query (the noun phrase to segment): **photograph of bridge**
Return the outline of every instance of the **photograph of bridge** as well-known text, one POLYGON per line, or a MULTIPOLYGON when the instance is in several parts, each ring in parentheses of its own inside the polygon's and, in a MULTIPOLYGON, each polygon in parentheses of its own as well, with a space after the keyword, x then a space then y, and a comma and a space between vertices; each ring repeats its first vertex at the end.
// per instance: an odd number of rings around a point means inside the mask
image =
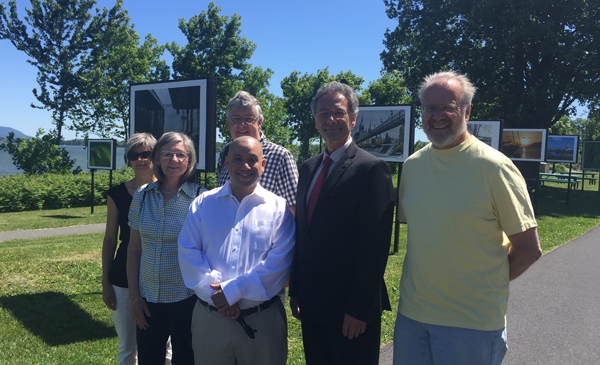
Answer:
POLYGON ((388 162, 402 162, 409 156, 409 148, 410 128, 413 128, 413 123, 411 123, 412 105, 399 105, 397 106, 361 106, 357 119, 356 124, 352 131, 352 137, 359 146, 368 152, 388 162))

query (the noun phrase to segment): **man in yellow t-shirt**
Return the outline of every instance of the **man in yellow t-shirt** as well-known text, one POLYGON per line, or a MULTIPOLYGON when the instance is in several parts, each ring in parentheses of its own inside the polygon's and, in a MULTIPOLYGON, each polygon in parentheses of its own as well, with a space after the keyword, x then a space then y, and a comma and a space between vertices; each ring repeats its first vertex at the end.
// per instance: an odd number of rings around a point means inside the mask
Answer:
POLYGON ((466 76, 453 72, 441 72, 426 77, 419 92, 423 111, 423 128, 431 143, 408 158, 404 163, 399 190, 400 204, 399 210, 400 220, 408 224, 407 252, 401 278, 399 311, 394 334, 394 364, 501 364, 507 349, 505 323, 510 281, 526 271, 541 255, 536 222, 524 179, 510 159, 469 134, 466 127, 471 111, 471 102, 476 90, 466 76))

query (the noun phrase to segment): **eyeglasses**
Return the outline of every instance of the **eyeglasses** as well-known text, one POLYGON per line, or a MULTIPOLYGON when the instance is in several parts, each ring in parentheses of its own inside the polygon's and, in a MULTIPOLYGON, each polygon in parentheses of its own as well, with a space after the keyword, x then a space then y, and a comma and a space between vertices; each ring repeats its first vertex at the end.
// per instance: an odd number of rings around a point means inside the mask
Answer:
POLYGON ((127 155, 127 160, 130 161, 136 161, 139 159, 145 160, 149 159, 151 155, 151 151, 144 151, 140 153, 135 153, 137 152, 129 151, 127 155))
POLYGON ((334 120, 337 120, 342 119, 348 114, 350 114, 346 111, 342 110, 336 110, 338 111, 333 111, 331 112, 327 111, 323 111, 318 113, 317 116, 319 119, 326 120, 333 116, 334 120))
POLYGON ((453 103, 447 103, 449 104, 439 105, 425 105, 421 107, 421 110, 423 114, 430 115, 440 111, 446 114, 455 114, 459 112, 460 112, 461 106, 457 105, 453 103))
POLYGON ((228 119, 234 124, 239 124, 252 125, 260 118, 256 117, 232 117, 228 119))
POLYGON ((162 151, 161 150, 160 155, 163 160, 169 161, 173 159, 173 157, 175 157, 180 161, 187 159, 189 157, 189 153, 177 152, 166 151, 162 151))

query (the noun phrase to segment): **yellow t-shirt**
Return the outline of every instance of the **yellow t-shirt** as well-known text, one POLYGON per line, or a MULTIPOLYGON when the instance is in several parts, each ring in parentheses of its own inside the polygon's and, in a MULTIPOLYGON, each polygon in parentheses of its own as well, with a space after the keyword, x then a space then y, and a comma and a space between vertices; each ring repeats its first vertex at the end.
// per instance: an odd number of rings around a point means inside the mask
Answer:
POLYGON ((472 137, 463 143, 451 149, 437 150, 428 145, 411 156, 404 163, 399 190, 400 205, 399 210, 400 219, 408 224, 407 254, 404 262, 401 281, 399 310, 404 316, 423 323, 488 331, 504 328, 509 290, 508 235, 516 234, 537 226, 525 182, 519 171, 505 155, 472 137))

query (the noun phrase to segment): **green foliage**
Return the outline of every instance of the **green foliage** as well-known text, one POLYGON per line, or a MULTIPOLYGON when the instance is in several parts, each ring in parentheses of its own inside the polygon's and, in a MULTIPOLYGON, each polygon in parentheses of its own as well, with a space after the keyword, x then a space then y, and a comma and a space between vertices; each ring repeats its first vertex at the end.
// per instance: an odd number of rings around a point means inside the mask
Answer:
POLYGON ((291 138, 300 142, 300 150, 297 156, 298 162, 300 164, 311 156, 310 151, 311 144, 319 137, 310 108, 310 104, 318 89, 325 84, 332 81, 339 81, 343 79, 356 91, 360 91, 360 86, 365 80, 349 71, 347 72, 341 72, 335 76, 330 74, 328 68, 317 70, 317 75, 305 73, 303 76, 297 71, 293 71, 289 76, 284 78, 281 82, 288 118, 285 123, 291 130, 291 138))
POLYGON ((382 77, 374 81, 369 82, 367 87, 358 97, 361 105, 381 105, 379 106, 406 104, 410 104, 412 100, 405 85, 405 82, 400 73, 396 71, 383 73, 382 77))
POLYGON ((582 140, 600 140, 600 106, 594 104, 591 109, 587 119, 577 118, 574 120, 572 122, 579 135, 580 135, 582 140))
POLYGON ((256 45, 241 35, 241 17, 235 13, 232 17, 219 15, 221 8, 211 2, 206 11, 202 11, 199 15, 192 16, 186 24, 184 19, 179 19, 179 28, 185 36, 188 43, 182 47, 175 42, 169 43, 165 46, 173 57, 172 69, 174 79, 184 79, 213 76, 218 76, 217 96, 217 126, 220 131, 221 137, 227 141, 232 140, 227 132, 225 112, 227 104, 237 91, 245 90, 257 97, 265 114, 270 116, 269 106, 273 105, 277 109, 273 112, 273 119, 265 119, 267 123, 266 128, 274 134, 269 137, 278 140, 285 139, 287 133, 270 124, 280 122, 274 119, 281 116, 281 110, 276 97, 268 92, 269 80, 273 73, 271 69, 264 70, 259 67, 252 67, 248 61, 253 55, 256 45))
POLYGON ((165 46, 159 46, 157 40, 150 35, 146 36, 144 42, 140 45, 140 38, 131 24, 127 12, 121 9, 122 1, 118 0, 112 9, 104 8, 98 19, 102 20, 101 31, 96 33, 93 40, 96 47, 87 51, 82 63, 79 75, 82 84, 80 88, 81 102, 73 112, 73 125, 69 128, 83 133, 86 138, 90 132, 104 138, 114 138, 126 140, 129 134, 129 85, 135 83, 169 80, 169 68, 164 60, 160 59, 164 52, 165 46))
POLYGON ((404 78, 415 100, 418 87, 425 75, 449 68, 467 74, 478 88, 472 119, 503 119, 506 127, 527 127, 548 128, 564 116, 574 112, 574 100, 587 101, 600 95, 600 43, 595 40, 600 32, 600 8, 597 1, 577 0, 549 1, 545 0, 517 1, 482 1, 476 2, 464 0, 449 1, 439 0, 384 0, 389 18, 399 20, 396 29, 386 31, 384 42, 386 49, 381 55, 385 70, 399 71, 404 78))
POLYGON ((419 141, 421 140, 417 141, 416 140, 414 150, 415 152, 426 146, 429 142, 430 141, 419 141))
MULTIPOLYGON (((88 207, 92 204, 91 195, 91 172, 82 172, 76 175, 70 174, 48 174, 28 176, 21 174, 0 176, 0 213, 7 212, 19 212, 44 209, 43 210, 79 207, 88 207)), ((94 176, 94 196, 93 205, 103 207, 106 203, 106 193, 110 187, 117 185, 132 179, 135 175, 130 168, 123 166, 122 168, 112 171, 112 184, 110 178, 110 171, 95 171, 94 176)), ((200 173, 198 182, 210 190, 216 186, 216 178, 215 173, 200 173)))
POLYGON ((0 143, 0 150, 5 150, 11 155, 13 164, 27 175, 50 173, 66 174, 71 172, 75 161, 70 158, 66 149, 62 148, 55 144, 52 144, 56 137, 53 133, 44 134, 43 129, 38 129, 35 138, 14 138, 14 133, 10 132, 5 143, 0 143))
POLYGON ((548 133, 551 135, 572 135, 579 134, 575 127, 574 123, 567 117, 563 117, 553 125, 553 126, 549 128, 548 133))
POLYGON ((96 0, 31 0, 31 8, 26 8, 25 22, 19 19, 16 0, 10 0, 8 13, 5 5, 0 3, 0 39, 8 39, 18 50, 22 51, 31 59, 27 61, 37 69, 37 79, 40 89, 34 89, 33 93, 39 104, 31 107, 52 111, 52 116, 57 132, 54 144, 58 145, 62 137, 62 130, 70 113, 75 110, 81 100, 78 90, 82 85, 82 81, 78 74, 83 56, 94 46, 94 35, 101 31, 102 21, 90 14, 96 0))
POLYGON ((552 170, 551 168, 552 173, 568 173, 568 168, 564 165, 566 164, 558 163, 552 163, 552 170))
MULTIPOLYGON (((91 173, 83 172, 77 175, 67 174, 47 174, 35 176, 29 176, 20 174, 0 177, 0 212, 17 212, 31 210, 90 206, 92 202, 91 197, 91 173)), ((94 179, 94 205, 106 205, 106 193, 109 188, 110 171, 95 172, 94 179)), ((123 168, 113 171, 112 186, 116 185, 129 180, 134 177, 131 169, 123 168)))

